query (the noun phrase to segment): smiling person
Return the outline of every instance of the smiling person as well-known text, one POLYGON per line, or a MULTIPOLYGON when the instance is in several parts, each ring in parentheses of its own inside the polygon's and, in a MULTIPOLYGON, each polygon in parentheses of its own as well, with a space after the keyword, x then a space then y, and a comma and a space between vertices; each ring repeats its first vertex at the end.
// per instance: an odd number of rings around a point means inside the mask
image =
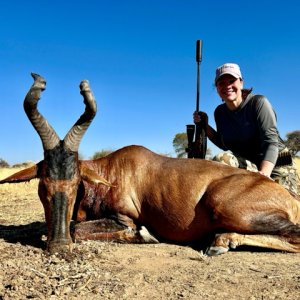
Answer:
POLYGON ((219 154, 213 159, 222 163, 260 173, 265 176, 270 177, 293 192, 298 193, 298 189, 297 184, 299 180, 298 175, 290 154, 279 134, 277 128, 276 114, 267 98, 262 95, 254 95, 251 89, 244 89, 244 83, 240 68, 237 64, 231 63, 225 63, 216 69, 215 85, 218 93, 223 103, 216 108, 214 114, 217 130, 214 130, 208 123, 208 118, 205 112, 194 113, 194 122, 197 123, 202 119, 205 124, 207 137, 218 147, 226 152, 219 154))

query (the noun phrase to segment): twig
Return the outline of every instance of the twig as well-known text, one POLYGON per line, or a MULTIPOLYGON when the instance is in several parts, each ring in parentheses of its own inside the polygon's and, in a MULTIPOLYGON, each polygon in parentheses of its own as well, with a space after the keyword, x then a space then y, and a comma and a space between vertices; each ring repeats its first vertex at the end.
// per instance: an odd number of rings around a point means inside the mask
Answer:
POLYGON ((91 280, 92 276, 90 276, 86 282, 82 285, 77 288, 78 292, 79 291, 83 289, 88 285, 91 280))
POLYGON ((47 276, 47 275, 32 268, 28 268, 35 273, 37 275, 42 278, 48 277, 47 276))

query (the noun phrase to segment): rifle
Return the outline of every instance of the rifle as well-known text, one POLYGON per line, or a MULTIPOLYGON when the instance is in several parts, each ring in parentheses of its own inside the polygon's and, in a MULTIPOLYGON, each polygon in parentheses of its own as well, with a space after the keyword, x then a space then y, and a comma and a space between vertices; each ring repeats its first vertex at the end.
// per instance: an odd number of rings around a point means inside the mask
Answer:
MULTIPOLYGON (((207 138, 203 122, 202 120, 199 122, 195 124, 197 125, 191 124, 186 125, 187 134, 188 142, 188 148, 185 149, 188 155, 188 158, 200 158, 204 159, 206 154, 207 148, 207 138), (193 140, 195 136, 195 141, 193 140)), ((199 108, 200 74, 200 64, 202 60, 202 40, 196 40, 196 51, 197 73, 197 81, 196 104, 196 112, 199 112, 199 108)))

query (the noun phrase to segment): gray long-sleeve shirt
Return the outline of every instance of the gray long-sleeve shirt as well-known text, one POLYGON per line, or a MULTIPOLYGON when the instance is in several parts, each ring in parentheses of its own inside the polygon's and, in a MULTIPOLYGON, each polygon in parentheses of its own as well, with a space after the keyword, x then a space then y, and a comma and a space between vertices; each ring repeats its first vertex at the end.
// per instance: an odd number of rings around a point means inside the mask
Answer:
POLYGON ((217 128, 218 138, 217 146, 224 150, 231 150, 233 153, 243 157, 253 162, 259 166, 262 160, 266 160, 275 164, 278 156, 278 152, 286 148, 278 133, 276 115, 270 103, 267 98, 261 95, 257 95, 249 94, 237 110, 232 111, 228 109, 225 103, 218 106, 215 111, 215 120, 217 128))

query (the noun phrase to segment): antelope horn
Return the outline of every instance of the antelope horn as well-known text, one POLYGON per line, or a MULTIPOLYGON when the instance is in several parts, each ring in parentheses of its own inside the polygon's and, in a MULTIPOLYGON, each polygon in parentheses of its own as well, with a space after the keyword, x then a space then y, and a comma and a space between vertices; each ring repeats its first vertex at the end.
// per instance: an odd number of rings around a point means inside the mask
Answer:
POLYGON ((80 92, 84 99, 85 108, 85 112, 84 112, 66 135, 64 139, 65 146, 71 151, 78 152, 79 145, 82 138, 84 134, 88 128, 96 114, 97 108, 96 101, 94 96, 90 88, 89 83, 86 79, 80 83, 80 92))
POLYGON ((43 150, 49 150, 54 148, 58 144, 60 140, 53 128, 49 125, 46 119, 41 115, 37 109, 37 105, 41 95, 41 92, 45 90, 46 82, 44 78, 37 74, 31 73, 34 80, 33 84, 25 97, 23 106, 28 118, 39 135, 41 139, 43 146, 43 150))

